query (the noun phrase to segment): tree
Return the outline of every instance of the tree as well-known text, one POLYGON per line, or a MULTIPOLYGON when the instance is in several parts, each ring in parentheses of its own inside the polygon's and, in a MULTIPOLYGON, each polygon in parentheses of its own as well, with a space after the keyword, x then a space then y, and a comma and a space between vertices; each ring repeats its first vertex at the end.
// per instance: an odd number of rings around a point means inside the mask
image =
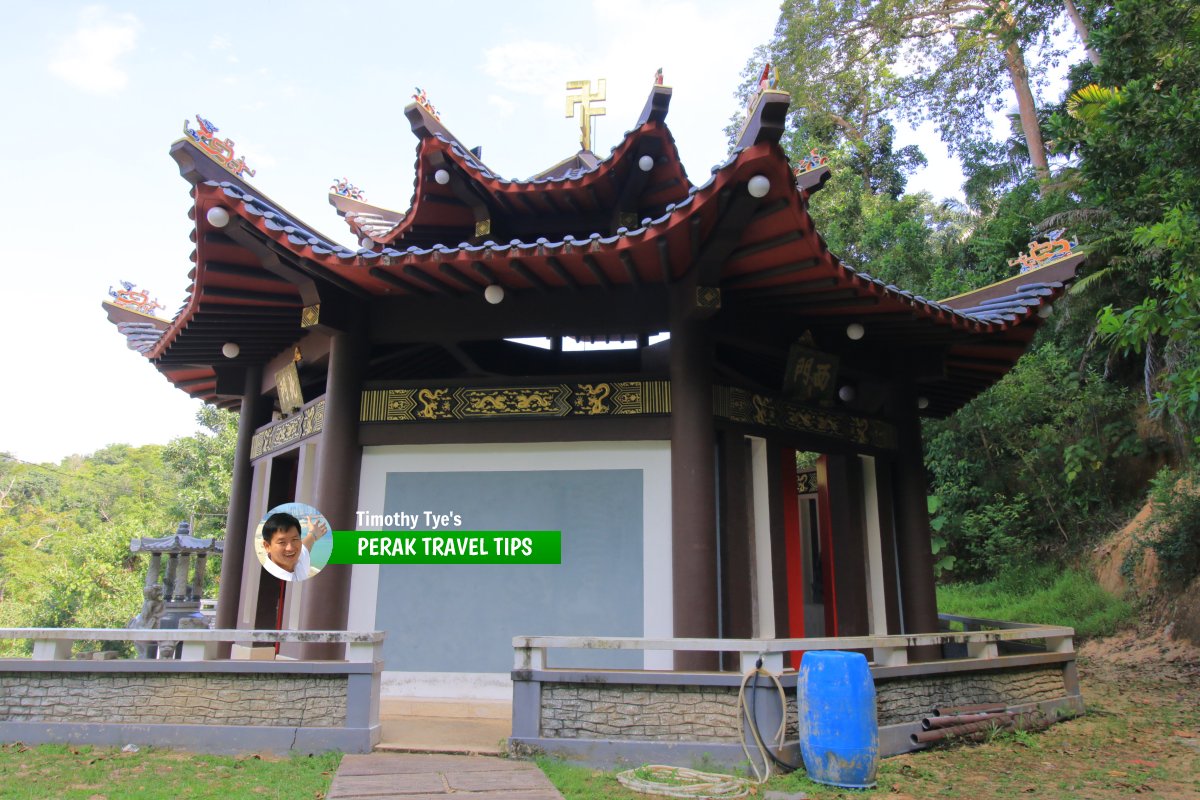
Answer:
POLYGON ((792 93, 797 110, 809 117, 824 117, 851 142, 865 142, 873 125, 900 112, 913 121, 933 120, 938 124, 944 140, 959 152, 973 142, 990 140, 990 123, 984 111, 1001 109, 1007 89, 1014 95, 1030 160, 1039 177, 1049 177, 1048 164, 1033 88, 1038 71, 1029 69, 1027 54, 1034 48, 1048 48, 1054 29, 1046 23, 1056 18, 1062 7, 1042 0, 816 0, 807 2, 785 2, 773 41, 761 52, 780 66, 780 82, 792 93))
MULTIPOLYGON (((146 562, 130 553, 131 539, 172 534, 181 519, 194 519, 198 535, 220 536, 223 532, 236 434, 236 417, 207 405, 196 416, 203 430, 165 446, 112 445, 87 456, 71 456, 56 464, 28 464, 6 455, 0 456, 0 627, 125 627, 141 605, 146 562)), ((14 652, 14 646, 0 642, 0 652, 14 652)), ((220 570, 215 563, 209 573, 212 583, 220 570)))
POLYGON ((194 435, 173 440, 167 447, 164 454, 165 463, 178 474, 180 488, 175 508, 180 517, 192 521, 194 535, 223 538, 237 437, 237 415, 210 405, 204 405, 198 410, 196 420, 201 430, 194 435))
POLYGON ((1098 331, 1117 351, 1141 353, 1144 390, 1153 412, 1172 420, 1179 449, 1186 451, 1200 424, 1200 281, 1195 266, 1200 255, 1200 215, 1194 201, 1200 194, 1200 9, 1194 3, 1174 0, 1150 4, 1121 0, 1102 17, 1091 41, 1101 56, 1100 65, 1074 73, 1075 89, 1062 113, 1056 115, 1051 126, 1059 150, 1079 160, 1077 190, 1092 213, 1084 220, 1090 248, 1097 254, 1108 302, 1101 312, 1098 331))

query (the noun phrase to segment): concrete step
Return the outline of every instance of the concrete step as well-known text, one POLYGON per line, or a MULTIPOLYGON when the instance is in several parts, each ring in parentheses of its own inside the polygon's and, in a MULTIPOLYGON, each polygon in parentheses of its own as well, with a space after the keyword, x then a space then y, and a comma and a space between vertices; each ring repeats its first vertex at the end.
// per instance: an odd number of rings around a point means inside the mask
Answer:
POLYGON ((505 701, 477 700, 454 698, 415 698, 382 696, 381 701, 381 718, 424 717, 476 719, 511 719, 511 702, 505 701))
POLYGON ((381 702, 381 741, 374 749, 385 752, 502 755, 506 750, 505 740, 511 735, 511 704, 503 702, 463 700, 459 699, 385 698, 381 702))

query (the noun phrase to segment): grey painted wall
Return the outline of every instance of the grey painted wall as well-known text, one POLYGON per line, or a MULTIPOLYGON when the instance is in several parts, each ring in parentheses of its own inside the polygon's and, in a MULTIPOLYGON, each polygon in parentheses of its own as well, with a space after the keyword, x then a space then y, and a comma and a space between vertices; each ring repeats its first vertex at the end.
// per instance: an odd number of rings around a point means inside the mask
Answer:
MULTIPOLYGON (((562 530, 562 565, 381 565, 375 627, 388 633, 382 648, 386 670, 428 672, 508 672, 512 666, 513 635, 643 635, 643 477, 641 469, 610 470, 412 473, 387 473, 384 514, 419 511, 462 515, 462 530, 562 530)), ((552 666, 641 668, 640 652, 571 654, 552 655, 552 666)))

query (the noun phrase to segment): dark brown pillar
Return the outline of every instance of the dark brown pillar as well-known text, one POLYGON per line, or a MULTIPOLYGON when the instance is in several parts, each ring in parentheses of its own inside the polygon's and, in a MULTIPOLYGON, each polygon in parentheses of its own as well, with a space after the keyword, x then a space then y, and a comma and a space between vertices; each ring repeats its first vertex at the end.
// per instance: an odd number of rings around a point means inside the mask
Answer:
MULTIPOLYGON (((245 556, 252 479, 253 475, 250 459, 253 434, 262 421, 266 407, 261 395, 262 365, 252 364, 245 368, 243 396, 240 411, 223 550, 217 608, 214 625, 218 629, 236 629, 245 556)), ((231 650, 231 642, 218 645, 218 658, 228 658, 231 650)))
POLYGON ((780 638, 789 638, 791 628, 789 617, 789 592, 787 555, 788 551, 785 503, 797 503, 794 461, 794 452, 789 450, 791 466, 787 483, 780 466, 784 461, 784 449, 774 442, 767 440, 767 471, 770 533, 772 563, 771 567, 774 595, 775 637, 780 638))
POLYGON ((866 565, 867 559, 863 523, 863 488, 860 464, 856 456, 830 454, 825 457, 829 485, 833 554, 833 564, 838 636, 866 636, 870 634, 867 607, 866 565))
MULTIPOLYGON (((672 310, 669 371, 672 397, 671 438, 673 602, 674 636, 684 638, 714 638, 718 637, 717 530, 715 491, 715 443, 711 373, 712 344, 704 321, 690 316, 689 302, 676 302, 672 310)), ((687 670, 712 670, 717 668, 717 655, 706 653, 676 653, 675 668, 687 670)))
MULTIPOLYGON (((896 546, 899 565, 902 618, 905 634, 938 632, 938 619, 927 501, 927 487, 919 419, 915 412, 915 398, 909 397, 907 403, 909 407, 897 421, 899 450, 893 482, 896 510, 896 546)), ((940 659, 940 650, 935 645, 910 649, 910 660, 919 661, 940 659)))
POLYGON ((875 458, 875 467, 880 533, 881 566, 886 608, 887 633, 892 634, 899 634, 902 629, 900 620, 901 608, 899 597, 896 551, 894 500, 892 472, 892 464, 881 458, 875 458))
MULTIPOLYGON (((368 348, 364 329, 357 327, 353 331, 334 334, 331 343, 326 384, 324 425, 318 454, 317 479, 314 504, 327 519, 333 530, 353 530, 356 525, 356 511, 362 451, 358 438, 362 383, 368 348)), ((300 627, 306 630, 346 630, 349 601, 351 565, 327 565, 305 587, 306 600, 301 609, 300 627)), ((344 657, 345 644, 306 644, 302 650, 302 659, 340 659, 344 657)))
MULTIPOLYGON (((752 523, 747 446, 744 436, 724 430, 719 437, 720 470, 719 485, 720 550, 721 618, 721 638, 751 638, 754 634, 754 603, 753 592, 755 564, 752 523)), ((732 653, 722 657, 722 668, 737 670, 740 664, 738 654, 732 653)))

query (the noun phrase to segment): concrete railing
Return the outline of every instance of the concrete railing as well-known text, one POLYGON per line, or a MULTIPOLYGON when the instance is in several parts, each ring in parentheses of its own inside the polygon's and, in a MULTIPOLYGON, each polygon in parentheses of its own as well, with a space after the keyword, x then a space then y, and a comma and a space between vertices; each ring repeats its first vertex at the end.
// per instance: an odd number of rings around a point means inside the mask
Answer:
POLYGON ((871 651, 875 666, 902 666, 908 663, 908 648, 949 644, 966 645, 968 659, 993 659, 999 657, 999 645, 1003 642, 1044 643, 1045 651, 1053 653, 1073 653, 1074 629, 1060 626, 1021 626, 1001 629, 902 635, 779 639, 726 639, 615 637, 514 636, 514 670, 544 670, 553 668, 547 666, 547 650, 559 649, 630 650, 684 652, 739 652, 742 672, 749 671, 761 657, 765 669, 776 673, 783 672, 786 654, 796 651, 841 650, 871 651))
POLYGON ((303 631, 212 629, 114 629, 92 628, 0 628, 0 639, 33 641, 32 661, 66 660, 71 658, 73 643, 79 641, 142 642, 147 643, 180 642, 181 660, 188 661, 211 660, 215 658, 217 646, 222 643, 250 644, 302 643, 346 644, 345 660, 354 663, 373 663, 377 657, 377 650, 386 635, 380 631, 303 631))

